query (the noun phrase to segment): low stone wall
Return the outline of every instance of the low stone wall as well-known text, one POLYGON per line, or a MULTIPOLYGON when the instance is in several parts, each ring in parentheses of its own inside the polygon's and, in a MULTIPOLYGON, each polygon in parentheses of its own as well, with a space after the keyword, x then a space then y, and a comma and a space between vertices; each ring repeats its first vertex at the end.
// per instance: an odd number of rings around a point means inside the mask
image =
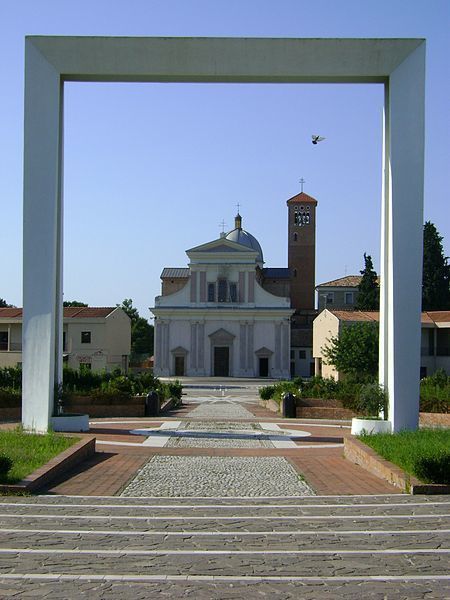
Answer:
POLYGON ((340 420, 348 420, 357 415, 354 412, 350 410, 342 408, 317 406, 318 407, 310 406, 296 406, 296 414, 297 418, 321 419, 340 420))
POLYGON ((343 408, 343 404, 341 400, 334 399, 316 398, 298 398, 297 401, 297 407, 315 407, 336 408, 343 408))
POLYGON ((450 413, 420 413, 420 426, 425 427, 443 427, 450 428, 450 413))
POLYGON ((267 400, 260 400, 260 405, 269 410, 275 413, 281 413, 281 404, 279 404, 275 401, 271 399, 267 400))
POLYGON ((96 438, 93 436, 84 436, 82 439, 52 459, 47 463, 16 484, 8 485, 4 484, 0 484, 0 492, 9 493, 24 493, 35 491, 52 481, 95 453, 95 446, 96 438))
POLYGON ((374 450, 359 440, 354 438, 344 438, 344 454, 345 458, 359 465, 376 476, 387 481, 396 487, 407 493, 416 494, 450 494, 450 486, 438 484, 425 484, 402 470, 402 469, 378 455, 374 450))
MULTIPOLYGON (((74 396, 70 401, 66 403, 64 409, 66 413, 88 414, 90 418, 115 417, 145 417, 145 396, 135 396, 125 401, 120 398, 114 398, 106 403, 100 399, 93 399, 89 396, 74 396)), ((21 406, 13 406, 11 407, 0 407, 0 421, 21 421, 21 406)), ((170 399, 162 401, 161 411, 169 410, 174 407, 174 401, 170 399)))
POLYGON ((145 416, 145 396, 135 396, 125 401, 121 398, 113 399, 106 403, 100 399, 93 399, 89 396, 75 396, 70 400, 65 407, 65 412, 75 413, 88 414, 90 418, 113 417, 141 417, 145 416))
POLYGON ((0 421, 21 421, 21 406, 17 406, 15 407, 0 407, 0 421))

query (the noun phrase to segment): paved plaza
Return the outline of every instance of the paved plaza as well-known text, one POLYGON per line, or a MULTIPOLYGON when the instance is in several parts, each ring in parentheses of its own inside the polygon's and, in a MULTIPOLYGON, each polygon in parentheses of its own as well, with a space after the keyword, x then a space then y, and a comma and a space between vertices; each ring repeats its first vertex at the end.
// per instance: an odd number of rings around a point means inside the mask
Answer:
POLYGON ((0 497, 0 598, 99 598, 124 600, 134 598, 251 599, 335 599, 450 598, 450 500, 445 496, 407 496, 342 457, 343 439, 349 435, 349 423, 279 418, 258 405, 257 386, 238 382, 233 386, 186 387, 182 407, 160 418, 130 419, 100 419, 91 422, 91 432, 97 437, 97 454, 35 497, 0 497))

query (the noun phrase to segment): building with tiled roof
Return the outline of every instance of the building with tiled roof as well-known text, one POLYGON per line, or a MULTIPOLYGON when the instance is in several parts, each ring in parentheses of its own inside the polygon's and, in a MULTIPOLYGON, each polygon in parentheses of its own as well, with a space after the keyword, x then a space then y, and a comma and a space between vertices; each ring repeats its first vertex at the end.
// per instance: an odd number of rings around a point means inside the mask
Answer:
POLYGON ((326 282, 318 284, 315 289, 318 295, 318 307, 319 311, 327 308, 331 310, 354 310, 359 293, 359 285, 363 275, 346 275, 346 276, 326 282))
POLYGON ((241 214, 236 215, 234 228, 217 239, 187 251, 190 262, 188 267, 165 267, 161 274, 161 296, 155 297, 155 306, 151 309, 155 317, 155 375, 274 377, 310 376, 315 368, 312 359, 312 321, 315 315, 315 241, 317 200, 302 191, 287 200, 288 226, 288 267, 265 267, 262 248, 255 236, 243 229, 241 214))
POLYGON ((278 293, 269 292, 264 286, 263 251, 256 238, 242 228, 242 217, 238 214, 235 219, 235 228, 216 239, 185 251, 190 262, 187 268, 165 267, 161 273, 162 294, 155 298, 155 305, 151 310, 155 316, 155 344, 154 373, 158 376, 216 376, 289 378, 290 374, 290 318, 292 314, 289 295, 289 277, 284 269, 269 271, 270 282, 278 293))
MULTIPOLYGON (((119 367, 123 372, 127 372, 131 346, 131 321, 127 314, 119 307, 63 307, 63 354, 65 364, 75 369, 86 368, 96 371, 111 371, 119 367)), ((0 367, 15 366, 22 364, 22 308, 0 308, 0 367)))
POLYGON ((361 275, 348 275, 343 277, 320 284, 315 287, 318 297, 318 307, 319 311, 327 308, 331 310, 339 309, 344 310, 354 310, 358 294, 358 287, 362 277, 361 275))
MULTIPOLYGON (((370 323, 379 324, 379 311, 361 311, 333 310, 325 309, 315 319, 313 325, 313 356, 316 364, 315 373, 324 377, 332 377, 338 380, 342 377, 333 365, 327 365, 324 359, 323 348, 329 344, 329 340, 334 337, 339 337, 342 327, 350 326, 357 323, 370 323)), ((450 376, 450 311, 423 311, 421 315, 421 357, 420 378, 431 375, 438 369, 443 368, 450 376)))

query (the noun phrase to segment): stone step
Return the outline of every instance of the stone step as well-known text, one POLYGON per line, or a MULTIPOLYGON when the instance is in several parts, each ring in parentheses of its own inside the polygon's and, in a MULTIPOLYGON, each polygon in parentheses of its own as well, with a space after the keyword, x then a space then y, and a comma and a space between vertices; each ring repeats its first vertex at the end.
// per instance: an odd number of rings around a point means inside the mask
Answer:
POLYGON ((65 518, 71 517, 116 518, 135 520, 142 519, 194 520, 199 519, 209 520, 252 519, 260 518, 277 519, 316 519, 360 517, 367 514, 370 518, 382 516, 389 518, 408 515, 433 515, 450 514, 450 502, 431 502, 378 504, 356 505, 351 504, 325 505, 315 505, 314 502, 295 505, 282 503, 267 505, 254 503, 250 505, 235 505, 231 504, 221 505, 210 503, 206 501, 202 504, 190 504, 186 502, 178 504, 172 503, 166 505, 149 503, 145 505, 121 504, 102 505, 90 504, 76 505, 63 503, 57 504, 37 504, 17 503, 0 505, 0 518, 50 515, 55 518, 59 516, 65 518))
POLYGON ((59 548, 51 549, 21 550, 11 548, 0 550, 1 567, 4 572, 18 572, 17 565, 22 564, 23 572, 36 574, 109 575, 130 577, 143 575, 192 576, 219 575, 223 577, 262 577, 270 575, 299 578, 311 576, 320 577, 334 577, 338 572, 340 577, 356 576, 373 577, 405 576, 414 575, 426 569, 428 575, 447 577, 449 570, 449 553, 441 550, 382 552, 361 553, 357 551, 342 554, 335 549, 329 552, 296 552, 289 549, 277 552, 261 552, 238 553, 212 551, 161 553, 149 550, 145 552, 117 550, 68 551, 59 548))
POLYGON ((401 504, 416 506, 421 505, 440 504, 450 506, 450 497, 446 495, 437 495, 431 496, 421 495, 415 496, 404 494, 385 494, 387 495, 329 496, 254 496, 250 497, 240 496, 236 497, 228 496, 186 496, 182 497, 144 496, 134 497, 112 496, 75 496, 53 495, 21 496, 0 496, 0 511, 5 506, 71 505, 78 506, 129 506, 133 508, 141 506, 148 506, 213 505, 218 508, 226 505, 249 507, 257 505, 277 506, 281 504, 297 506, 327 506, 331 508, 342 505, 349 506, 357 506, 364 505, 370 507, 387 505, 391 506, 401 504))
POLYGON ((0 529, 0 554, 2 549, 14 548, 19 549, 56 549, 89 550, 94 549, 121 550, 197 551, 195 550, 245 551, 310 550, 339 552, 353 550, 367 551, 378 550, 383 547, 393 549, 449 549, 450 529, 436 531, 415 529, 400 531, 363 532, 359 531, 341 532, 319 532, 293 531, 283 533, 275 532, 236 532, 232 533, 214 532, 166 532, 137 531, 87 530, 54 529, 50 530, 31 529, 27 524, 26 530, 14 529, 0 529))
POLYGON ((220 532, 224 533, 257 532, 274 532, 281 533, 294 531, 317 532, 338 531, 336 532, 354 531, 417 530, 450 529, 450 517, 437 514, 421 515, 395 515, 391 516, 363 514, 359 516, 354 514, 338 517, 332 515, 320 516, 250 517, 246 515, 227 517, 200 517, 179 516, 165 517, 145 516, 137 518, 112 515, 101 516, 87 515, 67 516, 51 514, 34 514, 14 515, 0 515, 0 529, 33 529, 49 531, 56 530, 98 531, 165 532, 220 532))

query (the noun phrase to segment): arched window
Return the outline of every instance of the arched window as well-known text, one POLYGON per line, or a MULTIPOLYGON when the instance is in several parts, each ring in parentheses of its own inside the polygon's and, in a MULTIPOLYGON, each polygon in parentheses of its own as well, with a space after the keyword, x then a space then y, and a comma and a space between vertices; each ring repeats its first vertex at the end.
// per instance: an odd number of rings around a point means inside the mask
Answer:
POLYGON ((294 268, 293 272, 293 276, 296 277, 297 277, 297 269, 294 268))
POLYGON ((296 242, 298 238, 298 234, 295 232, 294 231, 293 238, 294 242, 296 242))

